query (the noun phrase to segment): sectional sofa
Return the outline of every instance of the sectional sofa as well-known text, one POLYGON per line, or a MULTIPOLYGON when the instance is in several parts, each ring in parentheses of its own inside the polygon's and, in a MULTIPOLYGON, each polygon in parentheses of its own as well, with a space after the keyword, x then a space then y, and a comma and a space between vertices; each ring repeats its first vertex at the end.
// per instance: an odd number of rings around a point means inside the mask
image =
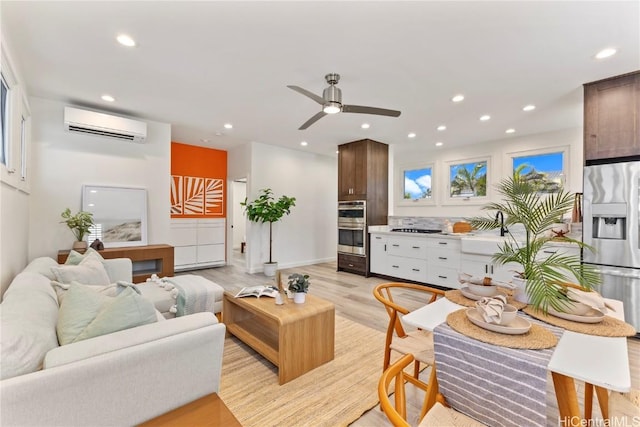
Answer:
MULTIPOLYGON (((219 323, 213 313, 200 313, 166 320, 152 309, 157 319, 147 319, 143 325, 60 345, 56 328, 59 321, 60 297, 52 283, 57 277, 51 270, 61 267, 51 258, 37 258, 16 276, 5 293, 0 308, 1 373, 0 390, 0 426, 122 426, 140 423, 219 390, 225 330, 224 324, 219 323)), ((102 260, 110 282, 131 282, 131 261, 127 259, 102 260)))

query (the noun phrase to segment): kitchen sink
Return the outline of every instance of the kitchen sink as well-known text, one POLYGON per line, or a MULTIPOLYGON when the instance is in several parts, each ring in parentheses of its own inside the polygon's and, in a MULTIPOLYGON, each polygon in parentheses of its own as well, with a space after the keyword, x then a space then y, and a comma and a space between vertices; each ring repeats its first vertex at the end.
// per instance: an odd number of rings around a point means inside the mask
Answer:
POLYGON ((498 246, 510 238, 506 236, 481 235, 479 236, 461 237, 461 252, 464 253, 484 255, 494 255, 498 250, 498 246))

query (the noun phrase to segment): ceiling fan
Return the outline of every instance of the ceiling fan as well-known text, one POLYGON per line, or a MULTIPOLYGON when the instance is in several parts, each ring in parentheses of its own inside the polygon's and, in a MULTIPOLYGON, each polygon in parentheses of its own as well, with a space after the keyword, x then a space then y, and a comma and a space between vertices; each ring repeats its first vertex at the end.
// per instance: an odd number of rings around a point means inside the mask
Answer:
POLYGON ((325 78, 329 86, 324 89, 322 97, 298 86, 292 85, 287 85, 287 87, 308 97, 322 105, 323 110, 318 113, 305 122, 298 130, 304 130, 323 117, 328 114, 335 114, 340 112, 347 113, 355 113, 379 115, 395 117, 400 116, 401 111, 373 107, 353 105, 346 105, 342 104, 342 98, 341 89, 337 88, 336 86, 340 78, 340 74, 333 73, 325 75, 325 78))

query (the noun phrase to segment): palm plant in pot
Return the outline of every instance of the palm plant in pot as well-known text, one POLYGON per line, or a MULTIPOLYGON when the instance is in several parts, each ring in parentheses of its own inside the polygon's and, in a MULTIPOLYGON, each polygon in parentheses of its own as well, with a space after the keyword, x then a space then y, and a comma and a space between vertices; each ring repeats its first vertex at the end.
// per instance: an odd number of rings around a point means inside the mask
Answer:
POLYGON ((295 206, 295 197, 282 196, 276 200, 271 189, 267 188, 260 190, 258 198, 249 203, 246 197, 244 202, 240 203, 244 208, 248 219, 253 222, 262 223, 269 223, 269 261, 264 264, 264 274, 269 277, 273 277, 278 267, 277 262, 273 262, 272 257, 272 227, 273 223, 278 221, 290 213, 291 207, 295 206))
POLYGON ((309 279, 309 275, 295 273, 288 276, 288 290, 294 293, 294 303, 304 303, 306 298, 306 294, 308 290, 310 283, 309 279))
MULTIPOLYGON (((497 229, 503 226, 494 211, 498 211, 504 214, 504 228, 508 229, 505 241, 498 246, 498 251, 493 256, 493 261, 499 264, 515 263, 521 266, 513 280, 525 279, 524 289, 528 303, 545 314, 550 306, 557 311, 567 311, 571 304, 566 294, 566 282, 576 281, 586 290, 591 290, 601 282, 600 274, 591 266, 582 264, 579 256, 548 251, 548 246, 554 239, 548 232, 564 214, 568 213, 573 207, 574 195, 561 188, 555 193, 544 194, 539 192, 537 186, 523 175, 516 172, 513 176, 502 180, 497 186, 497 191, 504 199, 499 203, 489 203, 481 208, 493 212, 485 217, 475 217, 468 220, 474 228, 481 230, 497 229), (523 235, 514 237, 510 229, 517 229, 519 224, 524 230, 523 235), (546 258, 545 249, 552 254, 546 258)), ((590 246, 569 237, 562 237, 562 241, 592 250, 590 246)))
POLYGON ((83 239, 86 234, 88 234, 91 228, 94 224, 92 213, 84 211, 80 211, 72 216, 71 211, 68 207, 60 214, 63 219, 60 223, 65 223, 70 229, 76 238, 76 242, 74 242, 73 247, 74 250, 86 250, 88 245, 83 239))

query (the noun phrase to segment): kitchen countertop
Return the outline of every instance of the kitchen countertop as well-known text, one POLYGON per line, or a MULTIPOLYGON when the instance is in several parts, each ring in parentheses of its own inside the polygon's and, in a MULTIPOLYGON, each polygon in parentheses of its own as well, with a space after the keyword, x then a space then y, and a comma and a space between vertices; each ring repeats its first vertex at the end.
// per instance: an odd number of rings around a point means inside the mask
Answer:
MULTIPOLYGON (((449 233, 445 232, 437 233, 422 233, 410 232, 390 231, 395 228, 403 228, 399 226, 378 225, 376 226, 369 226, 367 231, 371 234, 380 234, 402 236, 408 236, 422 238, 444 238, 458 240, 465 238, 472 238, 480 240, 484 238, 488 240, 493 240, 500 239, 500 237, 497 233, 488 232, 484 231, 476 233, 472 232, 466 233, 449 233)), ((558 240, 549 242, 548 244, 554 246, 575 246, 575 244, 558 240)), ((571 234, 567 236, 577 240, 581 240, 581 235, 576 236, 571 234)), ((517 233, 514 237, 520 237, 517 233)), ((503 238, 507 239, 508 235, 503 238)))

